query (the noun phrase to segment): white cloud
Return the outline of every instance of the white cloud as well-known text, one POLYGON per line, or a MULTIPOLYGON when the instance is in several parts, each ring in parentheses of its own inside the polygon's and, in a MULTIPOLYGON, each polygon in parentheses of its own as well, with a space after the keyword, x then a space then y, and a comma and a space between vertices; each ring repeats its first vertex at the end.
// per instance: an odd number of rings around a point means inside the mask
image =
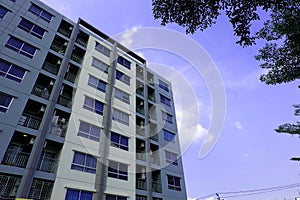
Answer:
POLYGON ((126 47, 130 49, 133 43, 133 36, 138 30, 139 29, 143 27, 141 26, 132 26, 130 29, 126 28, 126 31, 125 31, 121 34, 119 42, 126 47))
POLYGON ((242 122, 235 122, 234 124, 235 128, 240 130, 244 128, 243 127, 241 123, 242 122))

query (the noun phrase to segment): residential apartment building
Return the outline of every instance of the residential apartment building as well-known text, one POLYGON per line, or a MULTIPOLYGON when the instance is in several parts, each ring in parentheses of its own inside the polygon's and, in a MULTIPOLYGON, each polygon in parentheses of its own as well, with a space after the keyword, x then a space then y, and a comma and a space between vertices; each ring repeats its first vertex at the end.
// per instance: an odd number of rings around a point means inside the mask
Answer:
POLYGON ((105 200, 144 200, 148 199, 159 200, 187 199, 182 162, 180 153, 171 83, 148 68, 145 60, 109 37, 82 19, 74 22, 38 0, 0 0, 0 173, 0 199, 28 198, 29 199, 105 200))

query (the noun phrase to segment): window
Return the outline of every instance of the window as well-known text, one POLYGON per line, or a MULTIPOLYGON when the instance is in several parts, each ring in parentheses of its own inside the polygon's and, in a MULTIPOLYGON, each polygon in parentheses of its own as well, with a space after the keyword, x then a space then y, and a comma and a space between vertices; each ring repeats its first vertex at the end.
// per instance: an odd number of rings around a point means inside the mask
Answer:
POLYGON ((111 140, 110 138, 111 144, 110 142, 111 146, 117 147, 124 150, 128 151, 128 139, 129 141, 128 137, 123 136, 113 132, 111 134, 111 140))
POLYGON ((162 120, 172 124, 173 122, 173 116, 170 114, 163 111, 162 112, 162 120))
POLYGON ((109 57, 110 57, 110 50, 102 45, 100 43, 96 42, 95 49, 101 53, 109 57))
POLYGON ((130 77, 121 72, 117 70, 116 73, 116 79, 121 81, 128 85, 130 85, 130 77))
POLYGON ((128 180, 128 165, 126 164, 121 163, 114 161, 109 161, 108 172, 108 177, 115 178, 123 180, 128 180))
POLYGON ((53 186, 53 182, 40 179, 36 179, 34 178, 32 183, 31 188, 29 192, 28 198, 31 199, 50 199, 52 191, 53 186))
POLYGON ((105 82, 98 79, 90 75, 89 77, 88 84, 89 85, 94 88, 95 88, 100 91, 103 92, 107 91, 106 90, 106 84, 105 82))
POLYGON ((92 67, 93 66, 101 71, 105 73, 108 73, 108 68, 109 66, 101 61, 93 57, 92 63, 92 67))
POLYGON ((169 92, 169 88, 168 84, 160 80, 159 81, 159 87, 168 92, 169 92))
POLYGON ((91 111, 97 113, 95 114, 103 115, 104 103, 101 102, 93 99, 89 97, 86 96, 84 102, 83 108, 84 108, 91 111))
POLYGON ((9 1, 16 2, 16 0, 15 0, 11 0, 9 1))
POLYGON ((174 190, 181 191, 180 178, 180 177, 173 176, 171 175, 167 175, 168 181, 168 189, 174 190))
POLYGON ((116 109, 113 109, 113 120, 117 121, 126 125, 129 125, 129 114, 126 113, 116 109))
POLYGON ((178 164, 177 158, 177 154, 167 151, 165 151, 166 158, 166 162, 169 163, 170 163, 177 166, 178 164))
POLYGON ((99 142, 100 138, 100 134, 101 130, 100 127, 95 126, 90 124, 83 121, 80 121, 79 131, 78 132, 78 136, 84 137, 92 140, 97 141, 99 142))
POLYGON ((5 93, 1 92, 0 93, 0 112, 6 113, 8 110, 14 98, 12 98, 14 97, 5 93))
POLYGON ((46 21, 49 22, 52 20, 53 16, 53 15, 46 11, 36 5, 32 4, 30 8, 29 7, 29 11, 41 18, 46 21))
POLYGON ((10 38, 7 42, 5 46, 6 47, 23 55, 30 58, 34 58, 33 57, 37 49, 33 46, 22 41, 14 37, 10 37, 10 38))
POLYGON ((127 200, 127 197, 123 196, 112 195, 110 194, 106 194, 106 200, 127 200))
POLYGON ((170 104, 171 100, 163 95, 160 94, 160 102, 164 104, 165 105, 169 106, 170 108, 171 102, 170 104))
POLYGON ((175 140, 174 141, 175 138, 175 134, 172 133, 168 131, 163 129, 164 140, 169 142, 173 142, 174 144, 175 140))
POLYGON ((6 8, 0 5, 0 19, 2 19, 6 14, 9 10, 6 8))
POLYGON ((67 188, 67 192, 66 195, 65 200, 92 200, 93 194, 92 192, 82 190, 68 189, 67 188))
POLYGON ((119 56, 117 62, 118 60, 118 63, 126 67, 126 68, 131 69, 131 62, 121 56, 119 56))
POLYGON ((115 98, 116 98, 128 104, 130 104, 130 95, 127 93, 119 89, 115 88, 115 98))
POLYGON ((46 30, 37 25, 36 25, 33 23, 25 19, 22 19, 19 24, 18 27, 23 30, 41 39, 43 38, 41 37, 43 37, 46 30))
POLYGON ((96 172, 96 168, 97 162, 96 158, 91 155, 83 153, 77 152, 75 150, 73 160, 71 167, 71 169, 72 169, 84 172, 95 174, 96 172))
POLYGON ((21 83, 26 73, 26 70, 1 59, 0 60, 0 76, 1 76, 19 83, 21 83))

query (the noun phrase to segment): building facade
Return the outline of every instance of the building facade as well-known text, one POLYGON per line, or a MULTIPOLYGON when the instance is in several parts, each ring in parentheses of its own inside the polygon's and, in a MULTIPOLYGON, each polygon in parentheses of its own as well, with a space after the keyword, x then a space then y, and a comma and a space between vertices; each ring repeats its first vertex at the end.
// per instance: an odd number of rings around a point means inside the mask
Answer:
POLYGON ((0 199, 26 198, 31 199, 68 199, 77 200, 104 199, 108 200, 187 199, 177 129, 171 83, 148 68, 145 60, 109 37, 82 19, 74 22, 38 0, 0 0, 0 167, 0 199))

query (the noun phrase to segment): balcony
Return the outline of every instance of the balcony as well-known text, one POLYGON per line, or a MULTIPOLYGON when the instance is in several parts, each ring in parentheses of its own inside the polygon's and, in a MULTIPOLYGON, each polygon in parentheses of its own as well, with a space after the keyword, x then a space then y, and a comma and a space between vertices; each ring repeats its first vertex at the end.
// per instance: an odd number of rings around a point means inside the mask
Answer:
POLYGON ((145 136, 145 131, 144 127, 145 121, 143 118, 136 116, 136 132, 138 135, 145 136))
POLYGON ((146 161, 146 156, 145 152, 137 151, 136 154, 136 159, 139 160, 146 161))
POLYGON ((152 184, 152 191, 154 192, 161 193, 162 191, 162 187, 161 183, 157 181, 153 181, 152 184))
POLYGON ((53 182, 48 181, 34 178, 33 181, 28 197, 28 198, 33 199, 44 199, 44 200, 52 198, 51 197, 51 195, 53 186, 53 182))
POLYGON ((142 96, 144 96, 144 84, 141 82, 137 80, 136 83, 136 88, 137 86, 136 91, 136 93, 142 96))
POLYGON ((74 83, 76 79, 77 75, 79 71, 79 68, 76 66, 70 63, 68 69, 68 70, 65 75, 64 79, 70 81, 68 82, 74 83))
POLYGON ((37 170, 50 173, 55 173, 58 165, 58 160, 53 158, 50 158, 43 156, 44 151, 42 154, 42 157, 40 158, 39 163, 37 169, 37 170))
POLYGON ((152 88, 148 87, 148 99, 153 102, 155 102, 155 90, 152 88))
POLYGON ((142 67, 137 65, 136 68, 136 77, 142 80, 144 79, 143 70, 143 68, 142 67))
POLYGON ((16 197, 18 188, 20 184, 21 178, 16 176, 12 176, 8 175, 0 174, 0 199, 7 200, 14 200, 16 197))
POLYGON ((51 73, 52 74, 57 75, 60 67, 61 61, 58 57, 50 53, 47 56, 43 65, 42 68, 43 69, 46 71, 51 73))
POLYGON ((50 72, 52 74, 57 75, 57 74, 59 70, 59 66, 46 62, 45 62, 42 68, 43 69, 46 71, 50 72))
POLYGON ((85 53, 85 51, 81 49, 80 48, 75 46, 75 47, 71 55, 71 58, 70 59, 79 64, 83 64, 82 63, 85 53))
POLYGON ((7 150, 5 154, 3 159, 2 164, 7 165, 9 165, 24 168, 26 167, 28 159, 29 159, 30 153, 20 152, 19 152, 12 150, 7 150))
POLYGON ((154 164, 159 165, 160 163, 159 149, 158 145, 152 144, 151 142, 150 147, 150 156, 151 154, 150 159, 152 160, 150 160, 152 164, 154 164))
POLYGON ((74 83, 77 75, 73 73, 69 72, 67 72, 65 78, 65 80, 67 80, 73 83, 74 83))
POLYGON ((63 35, 68 38, 70 37, 73 29, 73 26, 64 20, 62 20, 58 29, 57 32, 61 33, 63 35))
POLYGON ((136 188, 142 190, 146 190, 147 188, 146 180, 142 179, 137 179, 136 182, 136 188))
POLYGON ((42 120, 42 118, 38 117, 25 113, 23 113, 19 120, 18 125, 19 125, 33 129, 38 130, 42 120))
POLYGON ((60 95, 58 99, 58 102, 57 103, 68 108, 71 108, 72 104, 72 99, 68 97, 61 95, 60 95))
POLYGON ((36 81, 34 88, 33 87, 32 94, 33 94, 37 96, 45 99, 48 100, 50 96, 54 83, 54 80, 50 78, 49 77, 42 74, 39 74, 39 75, 36 81))
POLYGON ((68 42, 64 39, 56 35, 54 39, 52 45, 51 43, 50 49, 51 49, 56 52, 62 55, 64 55, 66 50, 66 48, 68 44, 68 42))

